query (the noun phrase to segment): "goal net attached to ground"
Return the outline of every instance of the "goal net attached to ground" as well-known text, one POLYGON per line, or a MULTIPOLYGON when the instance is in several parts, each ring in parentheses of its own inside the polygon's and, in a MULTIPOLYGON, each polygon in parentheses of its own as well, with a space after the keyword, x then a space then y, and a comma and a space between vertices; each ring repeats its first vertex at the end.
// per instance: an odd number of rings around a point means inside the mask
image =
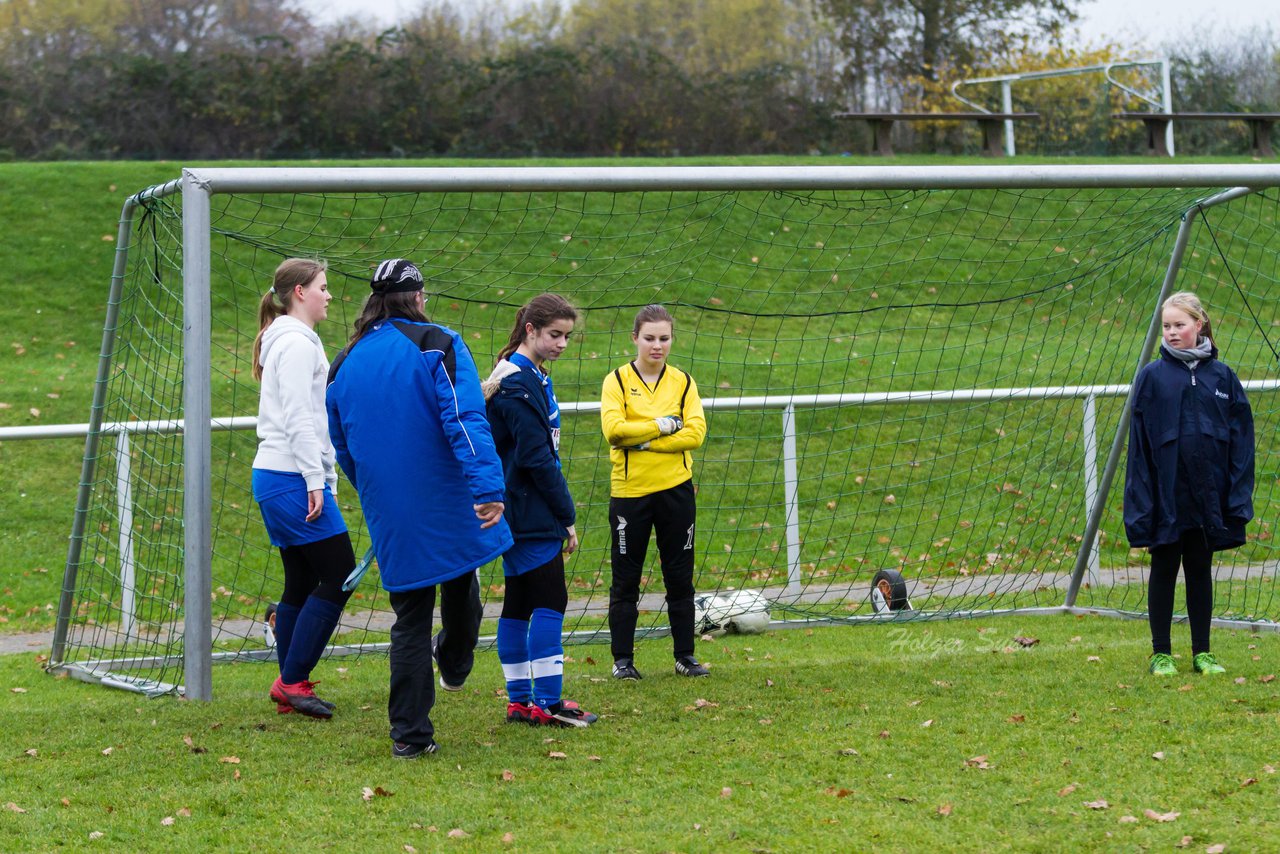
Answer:
MULTIPOLYGON (((78 677, 142 691, 210 697, 212 659, 269 657, 261 621, 281 586, 281 570, 249 491, 258 390, 249 373, 257 305, 278 262, 293 255, 325 259, 335 299, 319 332, 332 356, 345 343, 379 259, 410 257, 427 275, 430 318, 462 332, 483 374, 507 336, 517 307, 544 290, 562 293, 582 309, 578 335, 553 372, 564 413, 562 459, 578 508, 582 549, 567 562, 571 640, 607 637, 609 463, 597 413, 603 377, 634 356, 629 332, 637 308, 663 302, 677 318, 672 361, 696 378, 708 411, 709 441, 695 456, 698 511, 696 582, 699 594, 752 588, 768 597, 774 621, 873 623, 1076 607, 1137 616, 1145 610, 1145 553, 1129 551, 1120 517, 1127 384, 1154 347, 1158 301, 1173 289, 1194 289, 1209 307, 1223 357, 1247 384, 1257 423, 1257 490, 1248 546, 1218 556, 1216 615, 1222 623, 1280 622, 1273 531, 1280 505, 1276 467, 1280 270, 1280 166, 1152 166, 1146 167, 792 167, 349 169, 203 169, 134 195, 123 210, 98 381, 51 665, 78 677)), ((335 651, 385 650, 391 614, 374 567, 347 606, 335 651)), ((642 601, 642 630, 665 628, 656 550, 651 548, 642 601)), ((369 545, 356 494, 345 482, 338 495, 358 553, 369 545)), ((502 599, 501 567, 480 570, 490 618, 502 599)))

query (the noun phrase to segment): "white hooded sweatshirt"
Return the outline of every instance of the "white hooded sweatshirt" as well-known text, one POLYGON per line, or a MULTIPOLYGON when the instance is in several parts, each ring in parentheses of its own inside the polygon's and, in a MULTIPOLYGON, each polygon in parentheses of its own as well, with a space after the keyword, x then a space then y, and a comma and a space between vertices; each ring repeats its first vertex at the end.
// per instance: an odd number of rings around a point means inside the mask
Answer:
POLYGON ((329 363, 319 336, 303 322, 287 314, 274 319, 263 335, 260 356, 262 375, 257 431, 260 443, 252 466, 257 469, 299 473, 304 477, 308 491, 322 489, 327 482, 336 495, 335 451, 330 439, 325 399, 329 363))

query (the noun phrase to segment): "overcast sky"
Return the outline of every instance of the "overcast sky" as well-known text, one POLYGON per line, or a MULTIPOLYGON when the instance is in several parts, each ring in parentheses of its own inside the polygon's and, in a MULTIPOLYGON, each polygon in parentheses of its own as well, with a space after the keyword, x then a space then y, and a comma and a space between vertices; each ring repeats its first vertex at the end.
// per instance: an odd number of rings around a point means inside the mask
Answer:
MULTIPOLYGON (((1136 0, 1088 0, 1080 6, 1082 17, 1080 29, 1088 41, 1112 40, 1148 49, 1165 41, 1177 40, 1180 35, 1202 31, 1222 33, 1269 26, 1273 33, 1280 35, 1280 0, 1136 0)), ((353 14, 382 25, 390 25, 422 6, 421 0, 298 0, 299 4, 325 23, 353 14)))

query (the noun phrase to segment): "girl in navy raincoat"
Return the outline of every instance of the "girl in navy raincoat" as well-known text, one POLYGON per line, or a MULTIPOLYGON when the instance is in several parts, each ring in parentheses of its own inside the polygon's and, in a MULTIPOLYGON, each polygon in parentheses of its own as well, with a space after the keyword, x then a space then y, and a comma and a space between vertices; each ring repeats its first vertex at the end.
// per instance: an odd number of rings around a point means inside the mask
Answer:
POLYGON ((1148 609, 1153 649, 1149 667, 1151 674, 1165 676, 1177 674, 1170 637, 1175 587, 1179 566, 1184 570, 1194 672, 1209 674, 1226 672, 1210 650, 1210 626, 1213 609, 1212 553, 1245 544, 1245 524, 1253 518, 1254 440, 1252 411, 1236 373, 1218 359, 1207 312, 1193 293, 1181 292, 1168 297, 1162 307, 1163 340, 1159 358, 1143 367, 1135 381, 1124 499, 1124 523, 1130 545, 1151 550, 1148 609))

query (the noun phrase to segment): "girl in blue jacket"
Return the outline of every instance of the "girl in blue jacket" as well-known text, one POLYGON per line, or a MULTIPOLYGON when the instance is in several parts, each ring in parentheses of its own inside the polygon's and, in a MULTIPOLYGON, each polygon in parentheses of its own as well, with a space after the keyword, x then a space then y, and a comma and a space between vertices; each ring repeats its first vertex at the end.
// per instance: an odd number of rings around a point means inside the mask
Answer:
POLYGON ((1197 296, 1183 291, 1167 298, 1162 307, 1163 340, 1159 358, 1143 367, 1135 379, 1124 500, 1124 523, 1130 545, 1151 550, 1148 609, 1153 649, 1149 672, 1164 677, 1178 673, 1169 640, 1178 567, 1183 568, 1195 673, 1211 674, 1226 672, 1210 650, 1210 627, 1213 609, 1212 553, 1245 544, 1245 525, 1253 516, 1254 438, 1251 408, 1238 377, 1217 356, 1208 315, 1197 296))
POLYGON ((598 718, 562 696, 563 668, 562 628, 568 599, 563 558, 578 548, 575 507, 559 462, 560 411, 546 367, 565 351, 578 313, 563 297, 548 293, 536 297, 518 311, 509 340, 499 354, 496 367, 484 385, 489 423, 504 472, 506 518, 516 542, 504 555, 505 595, 497 632, 497 646, 508 692, 507 722, 583 728, 598 718))

